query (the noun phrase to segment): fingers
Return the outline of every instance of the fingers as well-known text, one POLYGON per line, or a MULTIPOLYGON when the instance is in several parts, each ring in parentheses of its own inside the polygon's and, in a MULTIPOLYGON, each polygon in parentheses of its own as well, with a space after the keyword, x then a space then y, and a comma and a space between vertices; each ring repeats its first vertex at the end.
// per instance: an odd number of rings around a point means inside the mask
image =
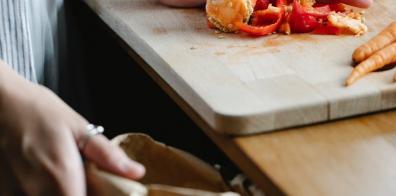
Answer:
POLYGON ((18 186, 18 183, 15 177, 12 172, 12 168, 8 161, 6 159, 4 150, 0 143, 0 191, 0 195, 23 195, 23 193, 20 186, 18 186))
POLYGON ((62 131, 56 134, 47 134, 45 133, 38 136, 27 137, 22 142, 21 147, 15 148, 9 148, 6 154, 7 158, 12 166, 12 171, 15 175, 24 192, 29 195, 69 195, 82 196, 86 194, 84 170, 78 149, 75 144, 74 138, 71 132, 66 132, 62 131))
POLYGON ((87 159, 91 161, 100 168, 131 179, 138 179, 144 176, 145 172, 144 166, 128 158, 126 154, 118 147, 110 143, 110 141, 102 135, 95 135, 97 136, 92 136, 88 140, 83 151, 83 153, 87 159))
POLYGON ((60 134, 62 141, 60 141, 58 137, 57 144, 53 145, 59 148, 43 154, 43 159, 46 164, 44 169, 49 171, 49 172, 55 180, 56 186, 57 188, 58 186, 62 195, 71 195, 80 196, 86 195, 86 185, 84 171, 83 163, 77 146, 76 145, 74 138, 71 132, 65 132, 65 134, 60 134), (49 160, 45 161, 45 159, 46 158, 49 160))
POLYGON ((321 0, 318 2, 325 3, 342 3, 357 7, 363 8, 367 8, 370 7, 370 6, 373 2, 373 0, 321 0))

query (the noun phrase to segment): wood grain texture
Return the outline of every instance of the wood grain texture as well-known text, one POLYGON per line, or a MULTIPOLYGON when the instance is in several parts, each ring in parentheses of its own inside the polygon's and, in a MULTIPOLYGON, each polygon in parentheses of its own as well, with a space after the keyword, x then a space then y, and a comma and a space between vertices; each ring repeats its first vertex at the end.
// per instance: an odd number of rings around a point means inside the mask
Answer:
POLYGON ((306 196, 327 195, 347 196, 354 195, 396 195, 395 185, 396 135, 396 128, 395 123, 396 115, 395 111, 321 124, 303 128, 292 129, 246 137, 233 138, 216 133, 211 128, 185 101, 138 56, 131 49, 126 48, 129 53, 146 71, 205 132, 230 158, 234 163, 238 165, 245 174, 268 195, 302 195, 306 196))
POLYGON ((333 195, 342 196, 357 195, 361 196, 366 195, 396 195, 396 128, 395 123, 396 111, 373 115, 301 128, 234 139, 235 144, 246 154, 249 160, 254 162, 258 170, 267 174, 270 179, 287 195, 300 195, 309 196, 321 195, 328 196, 333 195))
POLYGON ((251 179, 268 195, 302 195, 306 196, 327 195, 347 196, 354 195, 395 195, 396 191, 394 187, 396 171, 395 167, 396 151, 396 128, 395 123, 396 115, 395 111, 321 124, 303 128, 292 129, 246 137, 233 138, 216 133, 211 128, 185 101, 138 56, 126 47, 130 54, 147 72, 205 132, 241 169, 251 179))
POLYGON ((393 71, 383 72, 372 74, 349 88, 344 88, 343 83, 351 70, 351 56, 353 49, 370 38, 396 17, 396 2, 392 0, 376 1, 373 7, 367 11, 367 23, 371 28, 369 33, 363 37, 343 36, 339 37, 331 36, 299 35, 288 36, 278 35, 255 39, 233 34, 222 34, 220 38, 214 31, 207 28, 204 9, 173 9, 161 5, 154 0, 85 0, 96 13, 172 87, 216 132, 231 134, 249 134, 324 121, 396 107, 396 86, 391 83, 393 71))
POLYGON ((264 171, 259 170, 253 162, 242 151, 235 143, 232 138, 226 135, 219 134, 212 130, 212 129, 187 102, 170 87, 168 83, 164 80, 134 51, 126 44, 121 40, 116 38, 119 43, 128 53, 130 57, 134 59, 141 68, 145 70, 148 75, 163 89, 190 118, 213 140, 219 148, 225 152, 225 154, 247 174, 249 178, 253 180, 258 187, 265 191, 266 194, 271 195, 285 195, 267 176, 264 171))
MULTIPOLYGON (((302 128, 293 129, 245 137, 234 138, 216 133, 198 113, 150 66, 125 43, 120 41, 121 45, 127 50, 129 54, 175 101, 205 132, 240 168, 248 176, 268 195, 315 195, 396 195, 395 187, 396 131, 395 125, 396 112, 388 112, 338 121, 302 128)), ((384 100, 391 102, 394 98, 393 94, 383 91, 384 100)))

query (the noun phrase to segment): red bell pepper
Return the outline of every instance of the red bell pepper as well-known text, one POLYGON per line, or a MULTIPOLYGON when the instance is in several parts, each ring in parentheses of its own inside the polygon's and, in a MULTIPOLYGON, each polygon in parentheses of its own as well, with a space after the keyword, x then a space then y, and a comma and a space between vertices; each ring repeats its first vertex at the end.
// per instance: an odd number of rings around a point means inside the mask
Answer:
POLYGON ((293 4, 292 12, 289 17, 289 21, 290 27, 292 32, 297 33, 305 33, 313 31, 315 28, 319 26, 319 22, 318 22, 316 17, 306 12, 303 6, 295 0, 293 4))
POLYGON ((316 18, 327 18, 327 17, 330 13, 332 11, 329 5, 322 5, 324 6, 316 7, 302 7, 304 14, 310 15, 315 17, 316 18))
POLYGON ((337 3, 325 4, 318 3, 314 5, 315 9, 317 7, 327 6, 325 5, 329 6, 329 7, 331 11, 340 12, 345 12, 346 10, 346 8, 345 4, 341 3, 337 3))
MULTIPOLYGON (((244 32, 250 35, 255 36, 262 36, 270 34, 278 30, 279 26, 280 26, 285 15, 285 10, 284 5, 286 5, 286 0, 277 0, 276 6, 281 10, 277 13, 277 17, 275 21, 271 24, 265 25, 261 25, 261 23, 267 23, 263 21, 267 21, 269 20, 264 17, 270 16, 270 12, 265 12, 265 11, 255 14, 255 20, 251 22, 259 26, 250 25, 245 23, 239 22, 235 24, 241 32, 244 32)), ((270 17, 273 17, 272 13, 270 17)))
POLYGON ((262 26, 272 24, 276 22, 278 20, 281 8, 270 7, 265 10, 259 10, 254 12, 251 18, 251 24, 254 26, 262 26))
POLYGON ((312 31, 320 25, 316 18, 312 16, 308 15, 303 15, 295 16, 291 15, 289 24, 290 24, 291 31, 294 33, 307 33, 312 31))
POLYGON ((323 35, 340 35, 341 33, 341 29, 338 28, 334 26, 328 25, 321 25, 315 29, 312 33, 314 34, 323 35))
POLYGON ((322 4, 320 5, 316 4, 315 7, 305 7, 301 5, 298 1, 294 0, 293 5, 292 13, 290 14, 289 21, 291 29, 292 32, 299 33, 304 33, 311 32, 320 26, 322 22, 327 20, 327 17, 330 13, 332 11, 330 5, 326 4, 322 4))
MULTIPOLYGON (((240 23, 236 23, 236 25, 239 29, 241 31, 253 36, 261 36, 268 35, 276 31, 279 27, 281 23, 283 17, 281 14, 278 19, 275 23, 269 25, 263 26, 254 26, 244 23, 238 22, 240 23)), ((282 10, 284 10, 283 7, 282 10)), ((282 11, 283 13, 285 12, 283 11, 282 11)))
POLYGON ((287 0, 277 0, 276 3, 276 7, 282 7, 287 5, 287 0))
POLYGON ((254 8, 255 12, 257 10, 263 10, 267 9, 270 3, 270 0, 257 0, 256 3, 255 7, 254 8))

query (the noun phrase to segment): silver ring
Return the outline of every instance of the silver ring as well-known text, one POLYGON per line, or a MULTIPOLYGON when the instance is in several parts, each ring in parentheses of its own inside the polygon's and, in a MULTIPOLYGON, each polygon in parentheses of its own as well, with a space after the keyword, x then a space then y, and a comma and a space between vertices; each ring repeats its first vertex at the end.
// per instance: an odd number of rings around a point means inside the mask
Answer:
POLYGON ((92 124, 88 124, 86 127, 86 131, 83 137, 78 143, 79 148, 82 152, 83 151, 87 143, 91 137, 96 135, 103 134, 104 130, 105 129, 101 126, 97 126, 92 124))

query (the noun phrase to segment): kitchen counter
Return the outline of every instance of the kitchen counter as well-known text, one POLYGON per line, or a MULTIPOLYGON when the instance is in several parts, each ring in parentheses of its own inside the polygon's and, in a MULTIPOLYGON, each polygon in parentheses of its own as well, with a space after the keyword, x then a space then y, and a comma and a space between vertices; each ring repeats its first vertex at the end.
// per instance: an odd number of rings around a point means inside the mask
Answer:
MULTIPOLYGON (((396 130, 394 123, 396 112, 391 111, 313 125, 313 123, 331 120, 356 114, 376 111, 391 108, 396 102, 394 85, 385 83, 384 78, 392 78, 393 72, 383 72, 368 78, 362 84, 373 83, 371 87, 358 86, 352 89, 356 99, 352 100, 353 95, 342 89, 335 99, 342 101, 329 103, 327 95, 307 94, 312 96, 301 95, 301 91, 285 90, 275 95, 290 96, 298 96, 297 102, 291 103, 289 99, 283 99, 267 112, 263 109, 267 106, 260 99, 269 99, 265 93, 272 86, 283 88, 283 84, 266 84, 261 79, 244 72, 231 72, 241 68, 230 63, 228 71, 224 71, 227 62, 225 51, 216 51, 215 40, 223 47, 228 47, 223 38, 210 33, 196 17, 204 17, 204 12, 199 9, 176 10, 177 14, 173 15, 175 10, 161 6, 152 1, 132 0, 85 0, 92 9, 126 44, 127 51, 140 65, 178 104, 225 153, 261 188, 270 195, 396 195, 396 130), (279 130, 274 132, 245 136, 228 136, 223 133, 242 135, 261 132, 269 130, 279 130), (303 124, 312 124, 301 128, 284 128, 303 124), (192 44, 187 40, 194 40, 194 36, 202 36, 192 44), (186 24, 186 20, 191 22, 193 33, 186 24), (241 80, 236 80, 235 73, 245 73, 237 77, 241 80), (179 42, 188 43, 177 48, 179 42), (261 95, 252 94, 251 89, 261 95), (355 112, 350 113, 353 106, 355 112), (172 21, 171 27, 167 21, 172 21), (210 40, 202 43, 203 39, 210 40), (329 109, 333 107, 342 109, 329 109), (210 55, 204 55, 209 51, 210 55)), ((333 92, 337 91, 332 88, 341 82, 350 67, 344 67, 334 72, 341 73, 336 83, 317 83, 333 92)), ((290 84, 296 85, 295 89, 312 90, 308 84, 292 78, 285 80, 290 84)), ((257 41, 228 35, 220 35, 239 44, 243 40, 250 44, 257 41)), ((271 70, 271 74, 281 74, 280 78, 294 73, 294 70, 271 70)), ((258 54, 265 52, 282 53, 271 47, 263 49, 252 48, 258 54)), ((389 19, 373 24, 380 29, 396 14, 384 13, 390 15, 389 19)), ((340 41, 330 39, 328 45, 339 44, 351 38, 344 38, 340 41)), ((301 50, 318 43, 314 40, 305 46, 293 45, 301 50)), ((357 44, 369 38, 365 37, 361 39, 352 39, 352 43, 357 44)), ((290 39, 307 40, 305 36, 297 36, 290 39)), ((283 37, 271 40, 273 46, 277 39, 287 39, 283 37)), ((389 3, 391 0, 385 0, 381 3, 389 3)), ((369 34, 376 34, 376 29, 369 34)), ((323 78, 312 78, 319 81, 323 78)))

